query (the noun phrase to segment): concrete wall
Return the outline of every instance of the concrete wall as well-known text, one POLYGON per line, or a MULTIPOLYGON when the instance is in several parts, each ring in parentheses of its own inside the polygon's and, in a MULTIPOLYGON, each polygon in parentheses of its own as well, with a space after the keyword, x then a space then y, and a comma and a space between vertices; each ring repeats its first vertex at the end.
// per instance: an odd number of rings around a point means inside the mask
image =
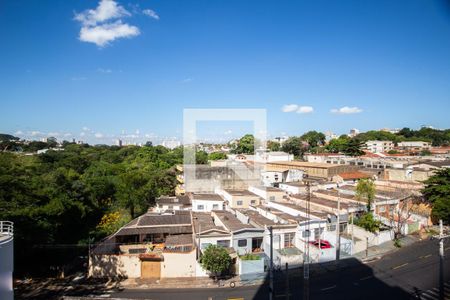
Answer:
POLYGON ((194 250, 188 253, 177 253, 163 252, 164 260, 161 264, 161 278, 187 277, 196 277, 196 251, 194 250))
POLYGON ((387 178, 385 178, 389 180, 404 181, 423 181, 427 179, 431 176, 432 176, 434 172, 432 170, 428 171, 423 170, 417 170, 411 169, 413 170, 401 169, 386 169, 387 178))
POLYGON ((261 258, 258 260, 246 260, 238 259, 238 274, 241 275, 251 274, 258 273, 263 273, 264 271, 264 260, 265 259, 261 258))
POLYGON ((89 276, 97 278, 108 277, 140 278, 141 274, 141 262, 138 255, 131 255, 125 254, 123 255, 91 255, 89 262, 89 276))
MULTIPOLYGON (((391 230, 382 231, 378 233, 373 233, 369 232, 362 228, 355 225, 353 225, 353 233, 355 240, 354 250, 354 254, 366 250, 366 238, 368 238, 369 247, 372 246, 379 245, 385 242, 393 240, 394 235, 391 230)), ((348 227, 348 235, 351 235, 351 224, 348 227)))

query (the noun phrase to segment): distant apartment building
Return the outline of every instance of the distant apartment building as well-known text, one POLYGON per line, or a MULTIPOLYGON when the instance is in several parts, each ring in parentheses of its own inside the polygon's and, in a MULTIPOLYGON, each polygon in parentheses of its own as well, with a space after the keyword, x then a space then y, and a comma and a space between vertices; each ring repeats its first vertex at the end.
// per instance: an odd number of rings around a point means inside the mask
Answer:
POLYGON ((385 153, 391 150, 394 150, 394 144, 392 141, 388 141, 370 140, 372 141, 368 141, 365 143, 367 151, 374 153, 385 153))
POLYGON ((351 137, 353 137, 357 136, 360 132, 361 131, 355 128, 352 129, 350 129, 350 131, 348 135, 351 137))
POLYGON ((173 149, 178 147, 181 146, 181 142, 177 140, 165 140, 162 142, 162 146, 167 147, 165 148, 173 149))
POLYGON ((430 149, 431 147, 431 143, 422 141, 402 141, 404 142, 399 142, 397 145, 398 149, 405 150, 419 150, 430 149))

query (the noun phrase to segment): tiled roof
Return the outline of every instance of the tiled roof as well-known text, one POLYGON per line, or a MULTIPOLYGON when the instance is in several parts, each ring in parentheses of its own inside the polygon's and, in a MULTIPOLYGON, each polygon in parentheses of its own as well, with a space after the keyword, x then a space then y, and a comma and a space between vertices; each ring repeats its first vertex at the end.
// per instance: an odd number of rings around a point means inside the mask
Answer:
POLYGON ((190 195, 193 200, 203 200, 220 201, 224 201, 224 200, 220 195, 211 193, 194 193, 190 195))
POLYGON ((236 217, 236 216, 231 213, 227 211, 214 211, 213 214, 215 214, 221 221, 227 229, 233 232, 242 229, 251 228, 255 228, 255 227, 249 224, 245 224, 240 221, 236 217))
POLYGON ((364 178, 368 178, 372 177, 368 174, 358 171, 350 171, 352 172, 347 172, 339 173, 338 176, 345 180, 360 179, 364 178))

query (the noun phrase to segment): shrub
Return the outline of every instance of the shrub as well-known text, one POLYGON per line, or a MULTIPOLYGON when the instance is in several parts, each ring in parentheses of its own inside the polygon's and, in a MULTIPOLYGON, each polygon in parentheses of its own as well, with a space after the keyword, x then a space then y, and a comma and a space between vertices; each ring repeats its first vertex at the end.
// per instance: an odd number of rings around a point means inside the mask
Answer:
POLYGON ((214 245, 209 245, 205 250, 201 258, 201 264, 203 268, 211 272, 211 274, 215 277, 219 276, 229 269, 231 264, 231 259, 226 249, 220 246, 214 245))

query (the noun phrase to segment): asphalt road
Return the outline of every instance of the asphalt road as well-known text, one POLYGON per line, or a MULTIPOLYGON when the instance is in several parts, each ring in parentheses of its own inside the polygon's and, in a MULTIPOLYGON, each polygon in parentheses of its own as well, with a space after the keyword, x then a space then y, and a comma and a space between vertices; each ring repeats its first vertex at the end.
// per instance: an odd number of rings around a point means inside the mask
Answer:
MULTIPOLYGON (((355 259, 346 259, 338 270, 333 265, 321 266, 312 270, 310 277, 309 294, 311 300, 332 299, 365 299, 418 299, 429 300, 436 299, 436 288, 439 282, 438 278, 439 266, 438 245, 437 241, 421 241, 385 256, 381 259, 364 265, 355 259)), ((269 299, 268 280, 261 286, 246 286, 233 288, 179 289, 139 290, 131 289, 111 294, 111 297, 130 299, 152 299, 157 300, 174 299, 178 300, 217 299, 269 299)), ((303 285, 302 270, 290 271, 289 292, 290 299, 303 299, 303 285)), ((286 299, 286 275, 281 273, 277 277, 274 290, 274 299, 286 299)), ((446 258, 445 263, 445 279, 448 283, 450 279, 450 259, 446 258)), ((446 242, 445 250, 450 257, 450 243, 446 242)), ((447 296, 450 300, 450 289, 447 296)))

